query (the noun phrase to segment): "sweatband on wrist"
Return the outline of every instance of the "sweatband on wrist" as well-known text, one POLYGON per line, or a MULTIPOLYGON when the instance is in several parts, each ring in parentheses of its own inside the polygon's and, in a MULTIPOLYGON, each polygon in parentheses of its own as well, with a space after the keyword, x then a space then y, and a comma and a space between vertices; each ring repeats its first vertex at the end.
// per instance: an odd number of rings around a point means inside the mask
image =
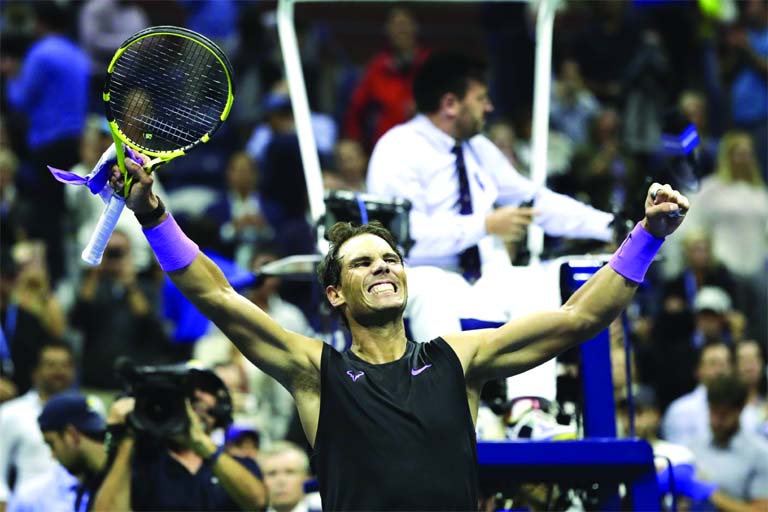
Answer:
POLYGON ((170 213, 167 218, 159 224, 151 228, 141 228, 155 254, 162 270, 166 272, 170 272, 189 266, 200 251, 198 246, 184 234, 170 213))
POLYGON ((207 458, 205 459, 205 463, 212 467, 213 466, 224 451, 224 447, 223 445, 218 447, 216 451, 207 458))
POLYGON ((626 278, 638 284, 642 283, 646 273, 664 240, 657 238, 644 229, 640 223, 638 223, 609 260, 609 264, 614 271, 626 278))

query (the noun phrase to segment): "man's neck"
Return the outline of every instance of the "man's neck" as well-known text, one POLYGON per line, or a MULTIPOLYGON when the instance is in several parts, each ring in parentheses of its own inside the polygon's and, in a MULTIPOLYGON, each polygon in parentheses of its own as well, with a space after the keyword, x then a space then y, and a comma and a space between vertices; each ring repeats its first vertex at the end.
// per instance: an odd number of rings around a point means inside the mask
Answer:
POLYGON ((351 325, 350 329, 352 333, 352 345, 351 350, 355 355, 372 364, 380 364, 394 361, 402 357, 405 351, 406 339, 403 321, 400 319, 382 326, 370 327, 365 327, 358 325, 351 325))
POLYGON ((183 466, 192 474, 196 474, 202 465, 204 460, 196 453, 192 449, 183 447, 174 447, 168 450, 171 457, 178 461, 183 466))
POLYGON ((458 141, 459 138, 457 133, 455 120, 450 119, 446 117, 438 112, 435 113, 425 114, 428 119, 434 126, 446 134, 452 137, 458 141))

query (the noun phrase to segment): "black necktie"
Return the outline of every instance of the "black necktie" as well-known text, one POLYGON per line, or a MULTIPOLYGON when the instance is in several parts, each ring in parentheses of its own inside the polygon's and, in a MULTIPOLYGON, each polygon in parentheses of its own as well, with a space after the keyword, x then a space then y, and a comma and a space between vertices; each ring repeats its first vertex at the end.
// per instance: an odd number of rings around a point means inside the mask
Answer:
MULTIPOLYGON (((458 202, 461 215, 469 215, 473 213, 472 202, 465 163, 461 144, 457 144, 453 149, 453 152, 456 156, 456 167, 459 183, 459 198, 458 202)), ((480 257, 477 245, 468 248, 461 253, 459 259, 459 263, 465 278, 469 281, 476 281, 480 276, 480 257)))

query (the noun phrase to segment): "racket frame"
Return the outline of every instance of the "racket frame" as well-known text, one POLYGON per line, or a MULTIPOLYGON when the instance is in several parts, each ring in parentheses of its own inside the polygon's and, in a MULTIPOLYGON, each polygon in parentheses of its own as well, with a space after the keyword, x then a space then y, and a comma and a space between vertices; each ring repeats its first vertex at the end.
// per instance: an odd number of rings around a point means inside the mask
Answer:
POLYGON ((153 159, 142 165, 149 174, 159 165, 179 156, 183 156, 195 147, 210 140, 212 134, 219 129, 230 113, 234 100, 233 68, 228 58, 215 43, 203 35, 182 27, 163 25, 147 28, 134 34, 124 41, 114 54, 107 69, 102 95, 106 116, 115 146, 117 163, 124 178, 124 184, 122 195, 115 192, 107 203, 88 244, 83 251, 81 257, 88 264, 94 266, 101 262, 102 254, 119 218, 129 193, 133 178, 127 172, 125 165, 125 153, 123 144, 153 159), (228 91, 227 100, 217 123, 196 141, 181 148, 169 151, 157 151, 146 148, 134 142, 122 131, 116 121, 110 103, 110 88, 113 71, 119 59, 130 46, 146 38, 158 35, 166 35, 180 37, 190 40, 206 48, 218 61, 225 73, 228 91))

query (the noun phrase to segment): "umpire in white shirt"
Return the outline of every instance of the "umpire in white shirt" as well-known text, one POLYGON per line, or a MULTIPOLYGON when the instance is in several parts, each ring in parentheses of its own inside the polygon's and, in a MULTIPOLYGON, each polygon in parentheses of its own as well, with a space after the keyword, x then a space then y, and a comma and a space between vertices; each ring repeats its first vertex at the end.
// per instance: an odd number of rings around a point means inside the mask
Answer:
POLYGON ((367 187, 370 194, 408 199, 412 204, 410 220, 411 236, 416 242, 409 255, 409 287, 411 292, 406 312, 415 341, 428 341, 440 333, 461 330, 460 317, 500 322, 532 309, 559 306, 557 278, 512 267, 504 241, 519 240, 531 221, 541 226, 548 235, 609 241, 612 237, 611 215, 549 190, 520 175, 510 164, 500 150, 482 133, 486 116, 493 108, 485 81, 485 66, 479 61, 459 53, 434 53, 424 64, 414 81, 414 96, 419 113, 411 120, 388 131, 375 145, 368 168, 367 187), (519 205, 531 201, 533 208, 524 208, 519 205))

